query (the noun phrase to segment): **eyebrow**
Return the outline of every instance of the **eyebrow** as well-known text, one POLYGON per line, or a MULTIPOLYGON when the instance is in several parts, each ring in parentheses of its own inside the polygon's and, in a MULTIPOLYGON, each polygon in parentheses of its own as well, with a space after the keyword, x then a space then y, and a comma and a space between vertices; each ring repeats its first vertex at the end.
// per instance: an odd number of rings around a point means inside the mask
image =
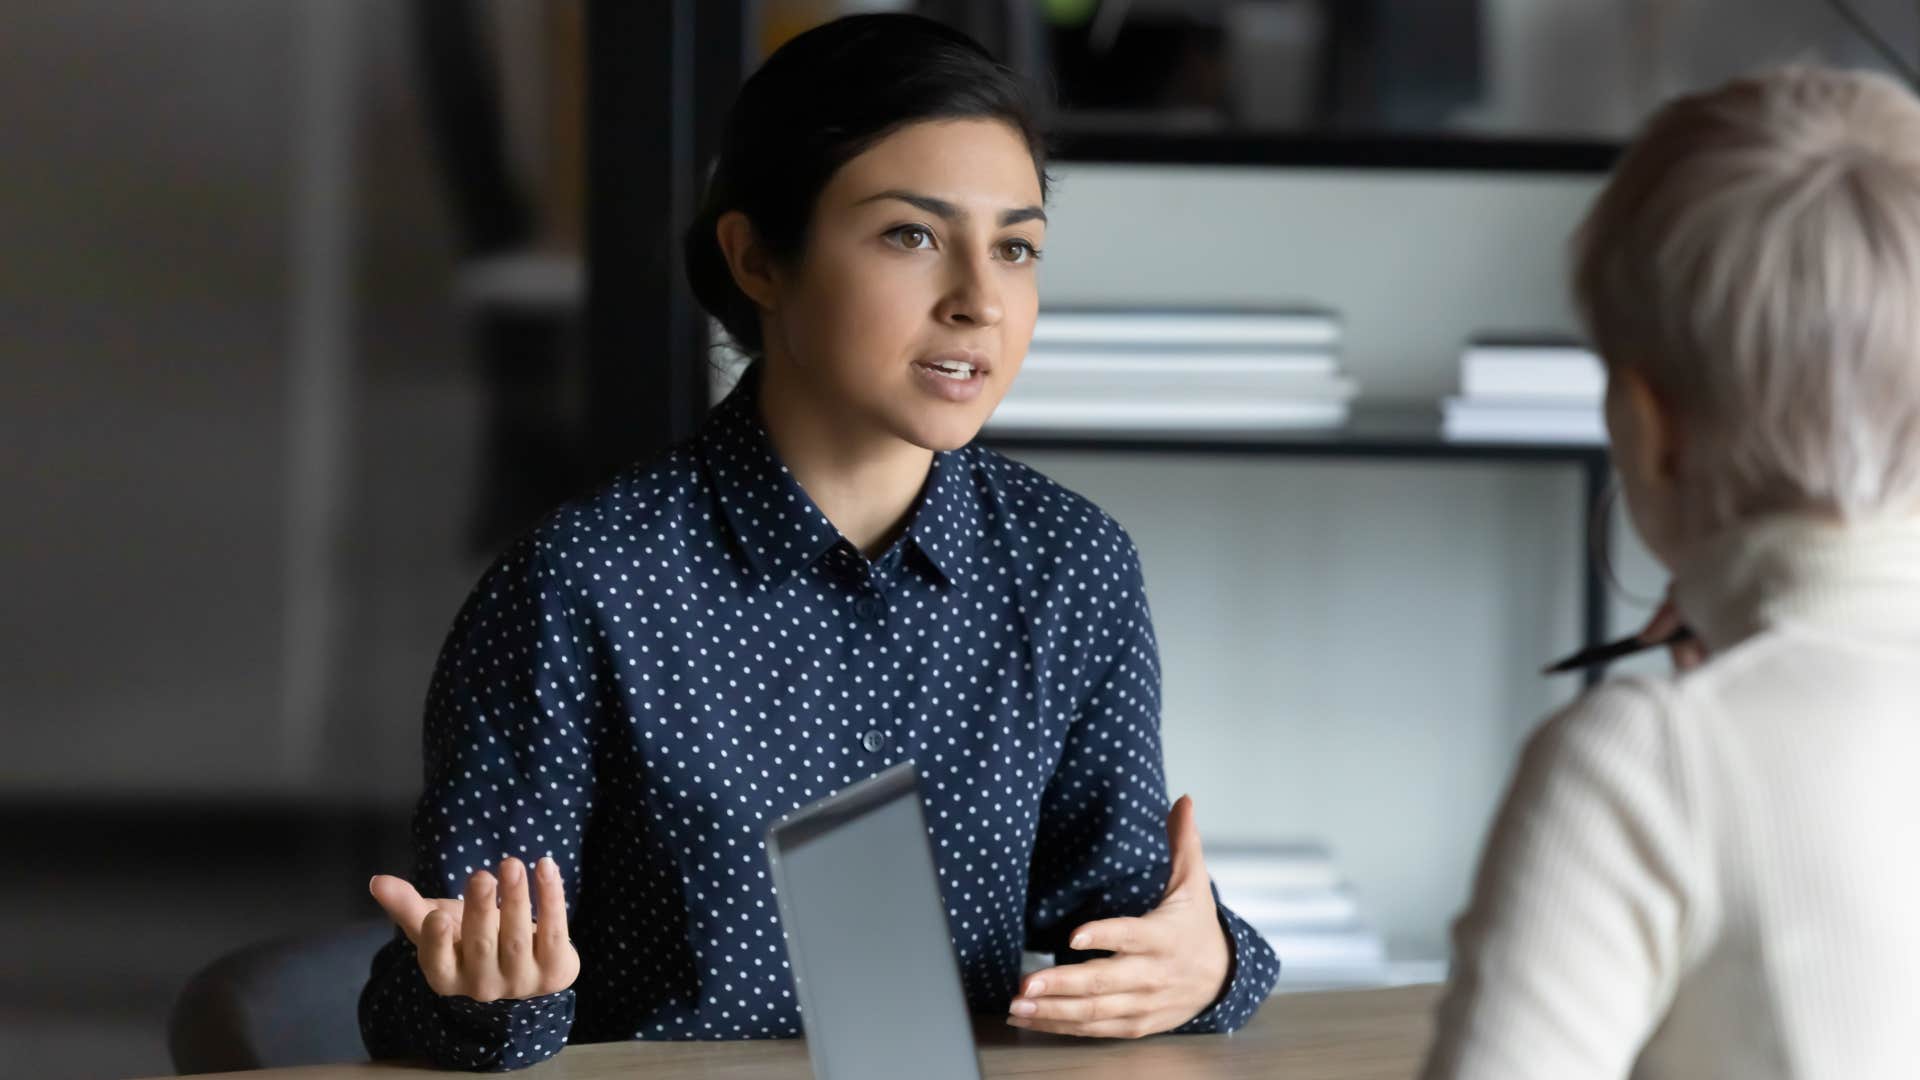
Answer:
MULTIPOLYGON (((906 203, 950 222, 965 220, 970 216, 965 210, 948 201, 908 191, 895 189, 881 192, 861 200, 855 205, 861 205, 884 200, 894 200, 906 203)), ((998 218, 1000 226, 1005 227, 1032 220, 1046 223, 1048 219, 1043 209, 1037 205, 1003 211, 998 218)))

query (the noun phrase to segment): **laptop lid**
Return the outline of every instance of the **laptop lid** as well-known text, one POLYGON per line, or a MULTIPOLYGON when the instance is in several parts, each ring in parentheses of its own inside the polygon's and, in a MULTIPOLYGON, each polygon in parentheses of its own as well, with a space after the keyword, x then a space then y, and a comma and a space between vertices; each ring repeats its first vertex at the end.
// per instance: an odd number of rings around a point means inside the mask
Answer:
POLYGON ((817 1080, 895 1080, 906 1074, 918 1080, 981 1080, 971 1024, 931 850, 915 766, 908 761, 792 813, 768 831, 769 858, 814 1073, 817 1080))

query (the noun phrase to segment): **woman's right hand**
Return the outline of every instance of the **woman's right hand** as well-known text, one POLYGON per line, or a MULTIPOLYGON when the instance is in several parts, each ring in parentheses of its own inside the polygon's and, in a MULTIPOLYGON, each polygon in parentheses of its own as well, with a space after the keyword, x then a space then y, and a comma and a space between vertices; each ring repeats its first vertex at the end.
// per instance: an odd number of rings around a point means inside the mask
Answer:
POLYGON ((564 890, 557 864, 550 858, 540 859, 533 875, 538 892, 540 919, 534 923, 527 868, 518 858, 502 860, 497 878, 485 870, 476 871, 468 880, 464 899, 423 898, 409 882, 386 874, 373 877, 368 885, 374 898, 417 949, 418 962, 429 986, 441 996, 466 996, 480 1002, 540 997, 572 986, 581 964, 568 935, 564 890))
MULTIPOLYGON (((1666 642, 1676 633, 1685 627, 1685 622, 1674 604, 1670 590, 1668 597, 1649 622, 1637 636, 1640 641, 1650 645, 1666 642)), ((1672 644, 1669 648, 1675 668, 1682 673, 1694 670, 1706 662, 1708 654, 1705 644, 1696 637, 1672 644)))

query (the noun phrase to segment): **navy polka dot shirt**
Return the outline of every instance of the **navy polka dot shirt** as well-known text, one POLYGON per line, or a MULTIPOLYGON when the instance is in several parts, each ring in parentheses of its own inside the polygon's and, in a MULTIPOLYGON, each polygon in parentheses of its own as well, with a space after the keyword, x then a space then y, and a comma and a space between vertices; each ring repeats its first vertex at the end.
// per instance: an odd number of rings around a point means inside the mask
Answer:
MULTIPOLYGON (((688 444, 556 513, 491 567, 460 612, 438 663, 424 715, 425 789, 413 821, 422 894, 459 896, 469 875, 506 857, 554 857, 564 877, 581 972, 573 988, 531 1000, 483 1003, 433 993, 403 936, 381 950, 360 1004, 369 1052, 473 1070, 512 1070, 550 1057, 571 1040, 788 1038, 802 1031, 763 845, 765 829, 784 814, 906 759, 917 762, 951 931, 971 1009, 1004 1013, 1017 989, 1023 948, 1081 961, 1066 939, 1084 921, 1151 911, 1169 876, 1158 659, 1137 553, 1124 530, 1091 503, 979 445, 938 455, 903 537, 874 561, 844 540, 777 460, 761 423, 751 374, 688 444)), ((1279 965, 1267 943, 1223 906, 1234 966, 1224 995, 1181 1031, 1229 1031, 1245 1023, 1273 987, 1279 965)))

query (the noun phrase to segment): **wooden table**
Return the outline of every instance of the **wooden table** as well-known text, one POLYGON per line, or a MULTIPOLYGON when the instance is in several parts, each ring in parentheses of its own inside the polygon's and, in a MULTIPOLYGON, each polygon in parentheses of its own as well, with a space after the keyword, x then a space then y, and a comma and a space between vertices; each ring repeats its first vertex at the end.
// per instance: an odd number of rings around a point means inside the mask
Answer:
MULTIPOLYGON (((1267 1002, 1251 1024, 1233 1036, 1165 1036, 1132 1042, 1076 1040, 1021 1032, 989 1017, 978 1028, 985 1077, 1084 1078, 1103 1080, 1388 1080, 1404 1080, 1414 1073, 1429 1038, 1437 985, 1390 989, 1278 995, 1267 1002)), ((811 1075, 803 1041, 786 1040, 712 1043, 668 1042, 599 1043, 570 1047, 549 1061, 512 1074, 525 1080, 670 1080, 680 1078, 747 1080, 807 1080, 811 1075)), ((221 1074, 249 1080, 400 1080, 427 1075, 417 1067, 369 1063, 221 1074)))

